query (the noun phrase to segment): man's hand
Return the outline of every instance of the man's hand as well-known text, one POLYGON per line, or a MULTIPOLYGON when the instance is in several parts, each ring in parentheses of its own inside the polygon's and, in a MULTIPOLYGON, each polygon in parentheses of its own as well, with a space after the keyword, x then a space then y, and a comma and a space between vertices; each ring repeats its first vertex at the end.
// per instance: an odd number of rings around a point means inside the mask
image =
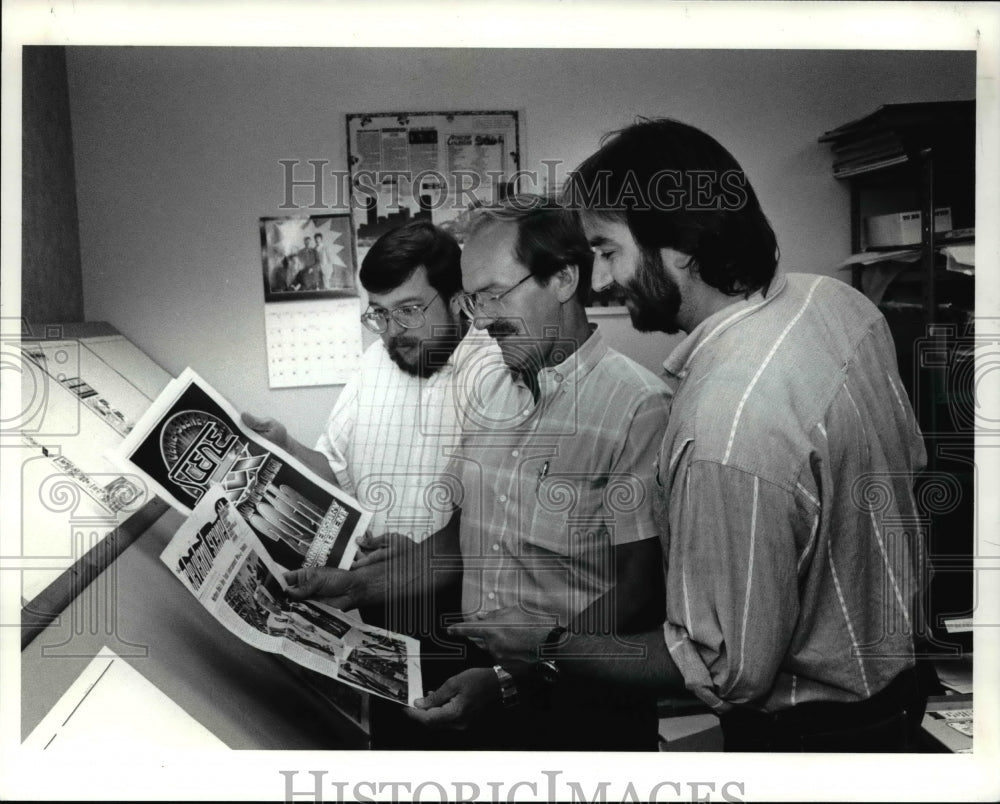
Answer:
POLYGON ((415 701, 413 707, 404 710, 410 717, 431 728, 465 730, 485 712, 501 705, 501 694, 499 681, 491 668, 474 668, 462 672, 446 680, 438 689, 415 701))
POLYGON ((501 663, 516 662, 531 663, 540 661, 539 648, 557 622, 556 616, 527 613, 513 605, 492 611, 474 615, 471 620, 452 625, 448 630, 449 635, 465 637, 481 645, 501 663))
POLYGON ((245 412, 241 414, 242 423, 272 443, 284 450, 290 451, 287 428, 276 420, 268 418, 259 418, 245 412))
POLYGON ((350 571, 331 567, 317 567, 286 572, 284 579, 288 585, 287 594, 294 599, 319 598, 332 607, 346 611, 354 609, 361 605, 363 594, 363 581, 357 574, 350 571))
POLYGON ((400 552, 410 546, 416 543, 406 535, 393 532, 383 534, 379 536, 373 536, 369 531, 357 540, 359 551, 354 560, 352 567, 357 568, 385 561, 391 556, 400 552))

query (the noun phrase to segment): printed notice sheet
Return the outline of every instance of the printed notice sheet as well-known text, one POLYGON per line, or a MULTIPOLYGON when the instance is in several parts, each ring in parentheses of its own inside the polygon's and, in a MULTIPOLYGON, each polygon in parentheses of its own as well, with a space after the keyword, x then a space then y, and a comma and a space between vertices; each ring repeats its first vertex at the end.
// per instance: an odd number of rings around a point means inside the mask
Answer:
POLYGON ((220 486, 226 499, 233 504, 278 564, 290 568, 321 566, 350 567, 357 549, 356 537, 364 533, 371 516, 357 501, 311 471, 297 459, 242 425, 238 411, 189 367, 162 392, 114 455, 118 460, 138 470, 167 502, 187 515, 212 486, 220 486))
POLYGON ((368 626, 336 609, 311 601, 292 600, 286 595, 285 568, 275 563, 220 484, 205 492, 191 514, 160 556, 179 580, 222 625, 245 642, 267 652, 280 654, 303 666, 354 687, 408 706, 423 693, 419 660, 419 643, 414 639, 368 626))

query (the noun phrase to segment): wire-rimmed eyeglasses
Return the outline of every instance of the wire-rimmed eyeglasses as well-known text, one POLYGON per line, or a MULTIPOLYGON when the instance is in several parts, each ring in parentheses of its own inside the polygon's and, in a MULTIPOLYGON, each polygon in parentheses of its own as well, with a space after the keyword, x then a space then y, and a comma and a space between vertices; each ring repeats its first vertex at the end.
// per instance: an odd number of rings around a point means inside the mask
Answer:
POLYGON ((461 308, 469 318, 498 316, 504 311, 502 299, 535 275, 530 273, 514 285, 499 293, 493 293, 482 291, 471 293, 459 293, 457 297, 461 308))
POLYGON ((370 305, 360 318, 363 325, 373 333, 382 334, 388 329, 388 321, 390 317, 398 324, 405 329, 414 329, 422 327, 426 321, 426 311, 440 295, 436 293, 426 305, 407 305, 388 310, 370 305))

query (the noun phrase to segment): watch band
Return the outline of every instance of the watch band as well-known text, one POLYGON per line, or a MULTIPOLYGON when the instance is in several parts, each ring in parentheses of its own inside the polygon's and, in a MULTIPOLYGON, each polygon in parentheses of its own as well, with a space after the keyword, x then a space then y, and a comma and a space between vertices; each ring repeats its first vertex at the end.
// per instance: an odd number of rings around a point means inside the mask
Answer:
POLYGON ((505 708, 512 708, 518 705, 519 701, 518 696, 518 691, 513 676, 499 664, 498 664, 493 666, 493 670, 500 684, 501 700, 505 708))
POLYGON ((552 649, 560 643, 563 637, 569 630, 565 627, 556 624, 550 631, 541 645, 540 655, 542 659, 552 658, 552 649))
POLYGON ((558 625, 551 629, 540 647, 539 654, 540 660, 535 666, 537 672, 546 685, 553 685, 559 680, 560 670, 554 658, 552 649, 561 642, 568 629, 562 626, 558 625))

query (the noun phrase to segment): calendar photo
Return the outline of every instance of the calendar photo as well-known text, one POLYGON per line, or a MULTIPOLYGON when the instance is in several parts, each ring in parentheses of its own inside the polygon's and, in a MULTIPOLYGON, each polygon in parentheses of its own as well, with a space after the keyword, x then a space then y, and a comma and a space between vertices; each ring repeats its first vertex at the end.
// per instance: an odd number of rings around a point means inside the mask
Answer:
POLYGON ((357 297, 356 264, 352 242, 350 216, 346 214, 290 217, 268 217, 260 219, 260 234, 265 302, 279 302, 307 299, 357 297))

